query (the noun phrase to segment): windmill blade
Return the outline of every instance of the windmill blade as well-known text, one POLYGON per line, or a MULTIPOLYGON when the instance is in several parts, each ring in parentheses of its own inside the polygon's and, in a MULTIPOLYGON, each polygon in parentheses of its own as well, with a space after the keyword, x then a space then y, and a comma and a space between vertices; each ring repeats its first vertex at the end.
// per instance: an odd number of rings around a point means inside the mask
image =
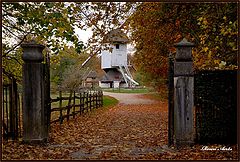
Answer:
POLYGON ((81 68, 85 66, 87 63, 88 62, 92 59, 90 58, 92 58, 96 55, 98 54, 98 53, 101 49, 102 48, 98 48, 98 50, 92 54, 82 63, 81 68))

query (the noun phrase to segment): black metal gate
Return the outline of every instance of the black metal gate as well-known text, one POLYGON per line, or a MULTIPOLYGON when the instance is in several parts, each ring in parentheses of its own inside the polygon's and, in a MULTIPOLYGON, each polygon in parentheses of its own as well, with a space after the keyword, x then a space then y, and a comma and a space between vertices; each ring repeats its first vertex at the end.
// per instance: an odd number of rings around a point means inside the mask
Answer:
POLYGON ((21 105, 20 96, 18 92, 17 83, 15 79, 12 79, 10 83, 9 84, 5 84, 3 85, 3 89, 2 102, 3 100, 2 109, 2 114, 3 138, 6 139, 6 140, 12 138, 10 139, 14 140, 18 138, 21 137, 22 133, 21 128, 22 116, 21 105))
POLYGON ((201 144, 210 143, 218 143, 233 144, 237 143, 237 81, 237 70, 219 70, 211 71, 206 70, 204 71, 198 71, 194 76, 194 99, 196 110, 196 142, 201 144))

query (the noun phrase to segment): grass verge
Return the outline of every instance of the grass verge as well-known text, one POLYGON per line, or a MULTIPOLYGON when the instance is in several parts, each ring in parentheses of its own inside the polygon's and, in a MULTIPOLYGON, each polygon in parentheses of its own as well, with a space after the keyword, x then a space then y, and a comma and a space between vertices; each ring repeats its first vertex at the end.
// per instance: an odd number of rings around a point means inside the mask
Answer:
POLYGON ((108 107, 112 106, 110 107, 117 105, 118 104, 118 100, 112 97, 108 96, 103 96, 103 107, 108 107))

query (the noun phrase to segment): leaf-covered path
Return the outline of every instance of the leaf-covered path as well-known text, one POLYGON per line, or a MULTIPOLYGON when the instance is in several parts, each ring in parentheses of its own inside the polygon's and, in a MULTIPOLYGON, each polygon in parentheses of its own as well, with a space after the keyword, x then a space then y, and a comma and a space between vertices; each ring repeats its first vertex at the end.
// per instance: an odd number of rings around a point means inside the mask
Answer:
POLYGON ((139 158, 153 152, 161 152, 160 146, 166 144, 167 133, 166 112, 164 103, 162 103, 162 109, 159 109, 159 106, 155 105, 136 105, 126 106, 120 105, 110 109, 104 113, 99 114, 93 118, 88 121, 92 121, 89 129, 88 126, 83 123, 80 132, 86 131, 84 134, 80 135, 80 140, 79 142, 87 144, 85 149, 81 149, 77 152, 71 154, 72 158, 79 159, 84 159, 88 158, 93 159, 126 159, 139 158))
MULTIPOLYGON (((171 149, 167 147, 167 119, 168 115, 167 108, 167 102, 156 101, 154 102, 148 102, 144 104, 118 104, 117 106, 108 108, 100 108, 85 115, 79 116, 72 120, 61 125, 57 124, 52 124, 51 127, 50 140, 48 144, 43 146, 22 144, 19 142, 9 142, 3 144, 3 159, 80 159, 106 159, 110 160, 151 159, 232 159, 237 157, 236 151, 227 151, 223 152, 213 151, 214 152, 201 151, 201 146, 195 146, 191 148, 186 148, 181 150, 171 149)), ((149 100, 149 97, 139 95, 138 98, 149 100)))

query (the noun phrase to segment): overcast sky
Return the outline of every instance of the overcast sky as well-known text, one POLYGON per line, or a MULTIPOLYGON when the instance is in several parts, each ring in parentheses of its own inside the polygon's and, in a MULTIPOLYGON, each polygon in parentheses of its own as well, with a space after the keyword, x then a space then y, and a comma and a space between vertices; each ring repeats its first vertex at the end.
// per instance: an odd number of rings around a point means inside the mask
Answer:
POLYGON ((78 28, 75 28, 75 31, 80 39, 82 40, 84 44, 86 44, 88 40, 92 35, 92 32, 90 28, 85 31, 86 30, 82 30, 78 28))
MULTIPOLYGON (((75 28, 76 33, 80 39, 81 40, 82 40, 85 45, 87 43, 89 38, 92 36, 92 32, 90 28, 85 31, 86 30, 82 30, 78 28, 75 28)), ((127 48, 128 53, 133 54, 135 50, 134 48, 135 47, 130 44, 129 45, 128 43, 127 48)))

